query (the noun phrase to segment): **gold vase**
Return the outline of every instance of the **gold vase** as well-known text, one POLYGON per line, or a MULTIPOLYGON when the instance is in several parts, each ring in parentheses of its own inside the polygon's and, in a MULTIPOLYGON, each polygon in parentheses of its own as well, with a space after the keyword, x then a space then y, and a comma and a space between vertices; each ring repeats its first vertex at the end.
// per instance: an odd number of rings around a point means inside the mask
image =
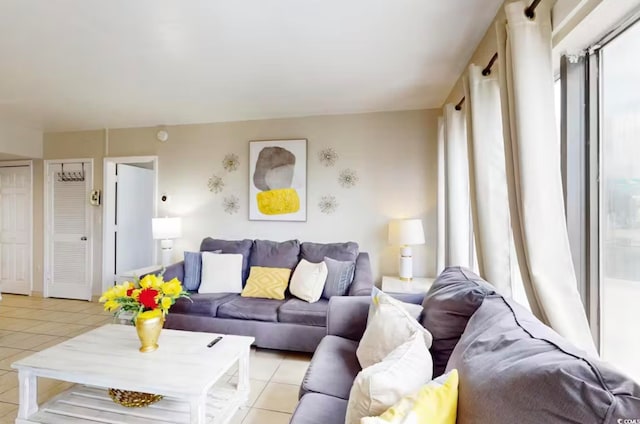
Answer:
POLYGON ((141 343, 140 352, 146 353, 148 352, 152 352, 158 349, 158 341, 164 322, 164 318, 161 313, 159 316, 148 317, 140 316, 136 317, 136 330, 141 343))

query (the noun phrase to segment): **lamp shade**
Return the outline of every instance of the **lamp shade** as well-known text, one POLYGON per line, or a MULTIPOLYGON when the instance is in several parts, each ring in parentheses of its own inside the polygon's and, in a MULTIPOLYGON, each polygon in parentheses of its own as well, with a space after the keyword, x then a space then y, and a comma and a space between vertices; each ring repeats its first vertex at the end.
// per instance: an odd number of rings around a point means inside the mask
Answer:
POLYGON ((152 223, 152 231, 154 239, 174 239, 182 237, 182 225, 181 218, 176 217, 172 218, 167 217, 163 218, 153 218, 152 223))
POLYGON ((388 234, 389 244, 394 245, 417 245, 425 243, 424 231, 421 219, 405 219, 403 220, 394 220, 389 223, 389 229, 388 234))

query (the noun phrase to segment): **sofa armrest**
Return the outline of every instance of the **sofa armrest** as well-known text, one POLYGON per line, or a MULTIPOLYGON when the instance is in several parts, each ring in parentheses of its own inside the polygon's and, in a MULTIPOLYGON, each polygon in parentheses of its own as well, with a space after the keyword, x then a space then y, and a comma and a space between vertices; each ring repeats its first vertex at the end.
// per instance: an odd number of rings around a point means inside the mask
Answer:
POLYGON ((172 264, 165 268, 159 268, 147 274, 139 276, 141 280, 145 275, 154 274, 159 274, 164 269, 163 277, 166 282, 174 278, 176 278, 182 282, 184 281, 184 261, 180 261, 180 262, 172 264))
POLYGON ((348 293, 351 296, 370 296, 374 283, 369 254, 365 252, 361 252, 358 256, 356 260, 354 277, 348 293))
POLYGON ((327 331, 328 335, 333 335, 342 337, 356 341, 360 340, 366 328, 369 308, 371 301, 370 296, 332 296, 329 302, 327 317, 327 331))

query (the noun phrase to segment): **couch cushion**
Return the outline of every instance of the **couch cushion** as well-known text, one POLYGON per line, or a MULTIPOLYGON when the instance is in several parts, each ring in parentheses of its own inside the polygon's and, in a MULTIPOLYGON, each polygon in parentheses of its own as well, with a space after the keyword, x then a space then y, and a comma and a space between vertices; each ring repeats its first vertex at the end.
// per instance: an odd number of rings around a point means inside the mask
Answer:
POLYGON ((424 311, 421 322, 423 326, 429 330, 433 337, 433 343, 431 349, 434 365, 434 378, 443 374, 452 351, 463 333, 468 321, 482 303, 486 296, 495 293, 494 287, 469 270, 461 267, 449 267, 438 277, 425 297, 423 304, 424 311))
POLYGON ((278 318, 278 308, 285 303, 286 300, 278 300, 258 298, 248 298, 238 296, 232 300, 221 305, 218 309, 217 316, 221 318, 230 318, 273 322, 277 322, 278 318))
POLYGON ((278 311, 278 321, 306 325, 325 327, 329 300, 321 299, 318 301, 313 303, 309 303, 300 299, 292 298, 280 307, 278 311))
POLYGON ((190 298, 191 300, 183 298, 177 299, 175 304, 171 307, 170 312, 173 313, 200 315, 215 317, 219 306, 240 296, 238 294, 226 293, 214 293, 208 294, 190 293, 190 298))
POLYGON ((325 257, 340 261, 356 261, 359 251, 358 243, 353 242, 325 244, 306 242, 301 244, 300 251, 302 258, 314 263, 318 263, 323 261, 325 257))
POLYGON ((300 248, 300 244, 298 240, 291 240, 283 242, 278 242, 263 240, 254 240, 252 248, 250 262, 250 267, 257 266, 261 267, 294 269, 299 260, 300 248))
POLYGON ((357 342, 335 336, 327 335, 321 342, 315 352, 300 388, 300 396, 310 393, 321 393, 347 400, 354 380, 361 369, 356 356, 357 342))
POLYGON ((290 421, 290 424, 344 424, 345 420, 347 405, 347 400, 340 399, 335 397, 322 394, 313 393, 309 393, 302 398, 296 408, 290 421))
POLYGON ((201 242, 200 251, 214 252, 228 254, 243 254, 243 263, 242 267, 243 273, 243 283, 246 282, 249 271, 249 260, 253 243, 253 241, 248 239, 242 240, 224 240, 207 237, 201 242))
POLYGON ((530 312, 514 302, 496 294, 487 297, 470 320, 465 331, 451 356, 447 369, 458 369, 460 380, 459 388, 458 423, 528 424, 541 423, 552 424, 559 423, 618 423, 640 417, 640 386, 599 360, 590 357, 536 319, 530 312))

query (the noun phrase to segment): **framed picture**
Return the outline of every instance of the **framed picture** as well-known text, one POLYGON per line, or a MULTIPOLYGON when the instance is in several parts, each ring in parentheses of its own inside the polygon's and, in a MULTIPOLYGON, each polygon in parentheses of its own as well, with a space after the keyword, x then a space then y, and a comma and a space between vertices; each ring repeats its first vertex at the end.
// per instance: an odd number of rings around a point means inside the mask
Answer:
POLYGON ((249 159, 249 220, 286 221, 306 221, 307 217, 307 139, 292 140, 251 141, 249 159))

